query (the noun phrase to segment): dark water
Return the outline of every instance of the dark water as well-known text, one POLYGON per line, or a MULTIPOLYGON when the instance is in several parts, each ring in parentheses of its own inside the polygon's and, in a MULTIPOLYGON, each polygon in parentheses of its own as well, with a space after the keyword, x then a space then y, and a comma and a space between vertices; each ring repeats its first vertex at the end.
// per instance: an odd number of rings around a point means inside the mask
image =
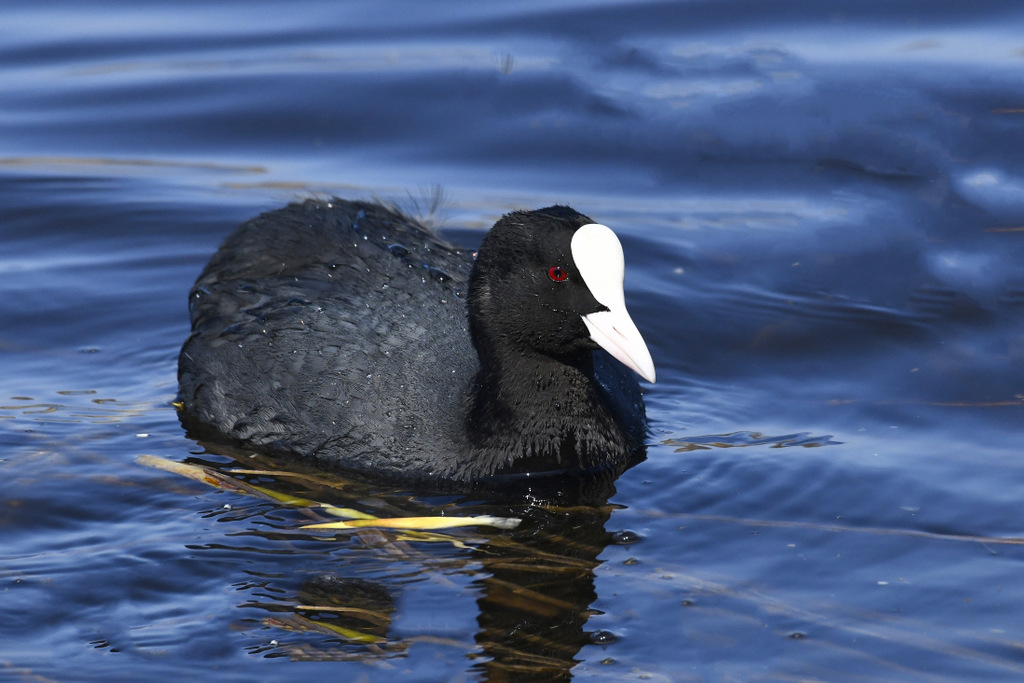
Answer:
POLYGON ((0 605, 0 675, 25 680, 132 680, 178 676, 208 680, 470 680, 479 679, 740 680, 1014 679, 1024 674, 1024 451, 1024 9, 1017 2, 701 2, 341 3, 293 2, 33 3, 13 0, 0 7, 0 605), (448 198, 436 221, 470 240, 506 210, 565 202, 618 230, 626 247, 629 305, 652 350, 660 379, 646 394, 654 429, 647 460, 621 476, 607 506, 564 508, 426 496, 291 474, 237 476, 251 483, 380 515, 493 513, 524 518, 515 532, 473 527, 429 540, 374 530, 328 536, 298 529, 311 518, 303 509, 214 488, 136 463, 145 454, 232 470, 238 463, 185 438, 174 411, 176 353, 188 330, 186 293, 210 253, 235 224, 259 212, 308 195, 376 196, 425 210, 438 186, 448 198), (364 610, 358 613, 307 609, 320 603, 364 610))

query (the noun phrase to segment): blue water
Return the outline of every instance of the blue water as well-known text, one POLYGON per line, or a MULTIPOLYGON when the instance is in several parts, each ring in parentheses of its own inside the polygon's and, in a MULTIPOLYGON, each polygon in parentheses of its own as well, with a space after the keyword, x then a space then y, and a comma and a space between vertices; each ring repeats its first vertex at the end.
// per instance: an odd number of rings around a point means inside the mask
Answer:
POLYGON ((435 2, 9 2, 0 7, 0 546, 0 673, 17 680, 132 680, 178 676, 208 680, 542 680, 1015 679, 1024 675, 1024 517, 1024 7, 1014 2, 522 2, 511 4, 435 2), (137 463, 142 454, 232 471, 239 462, 185 438, 174 409, 177 352, 188 331, 186 293, 211 252, 236 224, 258 213, 307 196, 379 197, 424 214, 439 191, 444 200, 432 220, 454 238, 473 241, 506 210, 567 203, 618 231, 627 255, 627 302, 652 351, 660 381, 646 390, 653 430, 647 460, 620 476, 608 505, 567 509, 449 498, 344 483, 333 476, 237 475, 249 482, 378 514, 502 514, 524 519, 517 530, 465 529, 431 543, 381 531, 319 535, 298 529, 311 518, 302 509, 215 488, 137 463), (313 614, 318 576, 346 583, 340 603, 386 615, 383 625, 313 614), (348 639, 317 624, 328 622, 373 635, 374 643, 348 639))

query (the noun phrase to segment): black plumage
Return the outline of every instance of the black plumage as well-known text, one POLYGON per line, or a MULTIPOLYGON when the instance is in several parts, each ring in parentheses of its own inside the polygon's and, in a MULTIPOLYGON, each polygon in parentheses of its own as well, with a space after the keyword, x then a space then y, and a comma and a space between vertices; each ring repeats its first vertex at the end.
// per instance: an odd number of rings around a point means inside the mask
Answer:
POLYGON ((190 293, 191 333, 179 357, 179 397, 183 423, 197 436, 271 453, 314 459, 317 464, 384 478, 459 488, 529 473, 621 470, 642 456, 646 422, 637 382, 632 372, 606 355, 589 336, 581 316, 605 309, 586 286, 574 262, 571 241, 577 229, 594 221, 564 206, 505 215, 486 236, 475 260, 473 252, 449 245, 417 222, 381 205, 361 202, 308 200, 256 217, 238 228, 211 259, 190 293), (552 267, 564 269, 564 281, 553 280, 552 267))

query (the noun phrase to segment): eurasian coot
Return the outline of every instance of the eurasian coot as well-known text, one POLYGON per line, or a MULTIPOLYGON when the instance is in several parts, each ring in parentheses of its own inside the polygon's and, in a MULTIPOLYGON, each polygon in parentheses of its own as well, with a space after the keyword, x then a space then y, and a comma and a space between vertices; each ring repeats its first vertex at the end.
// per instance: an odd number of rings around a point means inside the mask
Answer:
POLYGON ((461 488, 514 475, 623 469, 642 454, 647 422, 634 371, 653 383, 655 375, 652 359, 623 302, 623 250, 611 230, 565 206, 508 213, 487 234, 477 254, 451 246, 412 219, 379 204, 336 200, 307 200, 262 215, 241 225, 213 256, 190 293, 191 333, 179 357, 179 395, 183 423, 197 436, 265 452, 312 458, 316 464, 393 479, 461 488))

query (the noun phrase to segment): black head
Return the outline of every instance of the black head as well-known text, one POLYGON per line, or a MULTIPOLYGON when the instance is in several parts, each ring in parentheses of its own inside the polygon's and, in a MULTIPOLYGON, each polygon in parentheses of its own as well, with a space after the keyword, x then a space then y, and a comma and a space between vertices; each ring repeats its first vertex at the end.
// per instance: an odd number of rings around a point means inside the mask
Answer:
POLYGON ((578 228, 593 221, 567 207, 556 206, 535 211, 509 213, 496 223, 482 243, 470 281, 469 302, 471 333, 482 359, 499 346, 516 353, 526 349, 559 359, 569 358, 596 347, 589 337, 581 316, 604 309, 586 286, 572 257, 571 244, 572 236, 578 228))
POLYGON ((569 364, 601 346, 652 382, 654 378, 653 364, 640 335, 625 310, 622 291, 623 263, 621 247, 613 232, 567 206, 554 206, 533 211, 513 212, 502 217, 483 240, 469 284, 469 320, 472 337, 484 368, 506 356, 510 358, 525 355, 543 356, 569 364))

